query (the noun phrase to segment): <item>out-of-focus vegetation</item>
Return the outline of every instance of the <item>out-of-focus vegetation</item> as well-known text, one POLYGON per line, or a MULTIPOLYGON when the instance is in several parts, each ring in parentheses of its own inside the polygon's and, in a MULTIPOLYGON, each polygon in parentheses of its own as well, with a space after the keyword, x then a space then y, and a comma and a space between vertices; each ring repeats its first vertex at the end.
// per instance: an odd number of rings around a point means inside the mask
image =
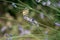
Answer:
POLYGON ((60 0, 0 0, 0 40, 60 40, 60 0))

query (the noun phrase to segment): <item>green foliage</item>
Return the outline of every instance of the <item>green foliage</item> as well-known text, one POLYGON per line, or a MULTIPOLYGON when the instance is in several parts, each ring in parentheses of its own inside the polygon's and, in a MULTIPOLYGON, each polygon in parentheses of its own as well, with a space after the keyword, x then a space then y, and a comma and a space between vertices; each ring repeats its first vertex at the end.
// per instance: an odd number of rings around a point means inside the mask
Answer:
MULTIPOLYGON (((43 39, 43 40, 45 40, 46 36, 48 37, 48 40, 60 40, 60 27, 55 25, 56 22, 59 22, 60 23, 60 7, 58 7, 59 6, 58 3, 59 3, 59 0, 50 0, 51 4, 47 5, 48 3, 45 4, 42 4, 42 2, 47 2, 48 0, 41 0, 40 2, 36 2, 36 0, 0 0, 0 2, 1 4, 0 4, 0 13, 1 14, 0 17, 5 17, 6 12, 8 12, 11 16, 15 18, 14 20, 11 20, 11 21, 14 21, 14 23, 11 24, 15 26, 12 26, 13 30, 11 30, 11 34, 13 34, 13 35, 19 35, 19 32, 18 32, 18 27, 17 27, 17 24, 21 24, 23 26, 24 29, 27 29, 30 30, 30 27, 32 30, 31 30, 31 34, 30 34, 31 36, 34 35, 34 37, 40 40, 41 39, 42 40, 43 39), (28 16, 29 18, 34 18, 34 20, 33 21, 36 20, 38 22, 39 27, 36 24, 33 25, 32 23, 28 21, 23 18, 24 16, 28 16), (44 33, 47 27, 49 29, 49 32, 47 34, 44 33), (43 13, 44 16, 44 18, 41 18, 40 14, 43 13), (24 15, 23 12, 28 15, 24 15), (26 9, 30 9, 26 11, 26 9), (31 26, 33 27, 31 28, 31 26), (55 5, 58 5, 58 6, 55 5), (4 16, 3 15, 4 15, 4 16), (42 38, 42 39, 41 39, 42 38)), ((16 38, 16 40, 19 40, 20 39, 13 36, 13 38, 16 38)), ((0 22, 0 30, 2 26, 0 22)), ((10 32, 8 34, 10 33, 10 32)), ((6 19, 7 20, 7 19, 6 19)), ((6 21, 5 21, 6 22, 6 21)), ((47 30, 48 31, 48 30, 47 30)), ((18 36, 19 37, 19 36, 18 36)), ((15 40, 15 39, 14 40, 15 40)))

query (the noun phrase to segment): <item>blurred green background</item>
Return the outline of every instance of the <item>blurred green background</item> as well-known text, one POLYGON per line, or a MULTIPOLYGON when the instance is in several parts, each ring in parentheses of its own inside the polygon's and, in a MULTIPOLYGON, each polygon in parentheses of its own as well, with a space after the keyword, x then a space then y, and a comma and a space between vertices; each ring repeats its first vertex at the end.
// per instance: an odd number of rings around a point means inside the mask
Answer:
POLYGON ((0 0, 0 40, 60 40, 60 0, 0 0))

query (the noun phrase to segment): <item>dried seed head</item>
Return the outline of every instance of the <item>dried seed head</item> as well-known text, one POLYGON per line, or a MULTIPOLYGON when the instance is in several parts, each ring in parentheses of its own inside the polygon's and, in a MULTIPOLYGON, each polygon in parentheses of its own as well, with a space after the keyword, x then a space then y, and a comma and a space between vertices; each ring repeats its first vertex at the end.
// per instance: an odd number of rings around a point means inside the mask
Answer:
POLYGON ((29 13, 29 9, 27 8, 26 7, 23 11, 23 15, 27 15, 29 13))

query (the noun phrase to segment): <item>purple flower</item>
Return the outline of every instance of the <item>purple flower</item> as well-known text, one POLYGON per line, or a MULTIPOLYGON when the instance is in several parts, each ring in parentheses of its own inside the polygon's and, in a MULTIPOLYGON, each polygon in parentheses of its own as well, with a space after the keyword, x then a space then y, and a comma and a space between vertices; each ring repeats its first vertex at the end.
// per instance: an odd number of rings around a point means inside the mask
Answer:
POLYGON ((31 34, 30 30, 25 30, 21 32, 20 36, 27 35, 31 34))
POLYGON ((55 23, 56 26, 60 26, 60 24, 59 23, 55 23))
POLYGON ((30 34, 30 31, 28 30, 24 30, 21 25, 18 26, 19 30, 20 32, 21 30, 21 34, 20 35, 22 36, 26 34, 30 34))
POLYGON ((6 32, 4 35, 4 36, 8 37, 9 36, 6 32))
POLYGON ((1 32, 3 32, 8 28, 4 26, 4 27, 1 28, 1 32))
POLYGON ((30 31, 29 30, 25 30, 24 33, 26 34, 30 34, 30 31))
POLYGON ((21 25, 18 25, 18 30, 22 32, 23 32, 24 29, 23 29, 21 25))

